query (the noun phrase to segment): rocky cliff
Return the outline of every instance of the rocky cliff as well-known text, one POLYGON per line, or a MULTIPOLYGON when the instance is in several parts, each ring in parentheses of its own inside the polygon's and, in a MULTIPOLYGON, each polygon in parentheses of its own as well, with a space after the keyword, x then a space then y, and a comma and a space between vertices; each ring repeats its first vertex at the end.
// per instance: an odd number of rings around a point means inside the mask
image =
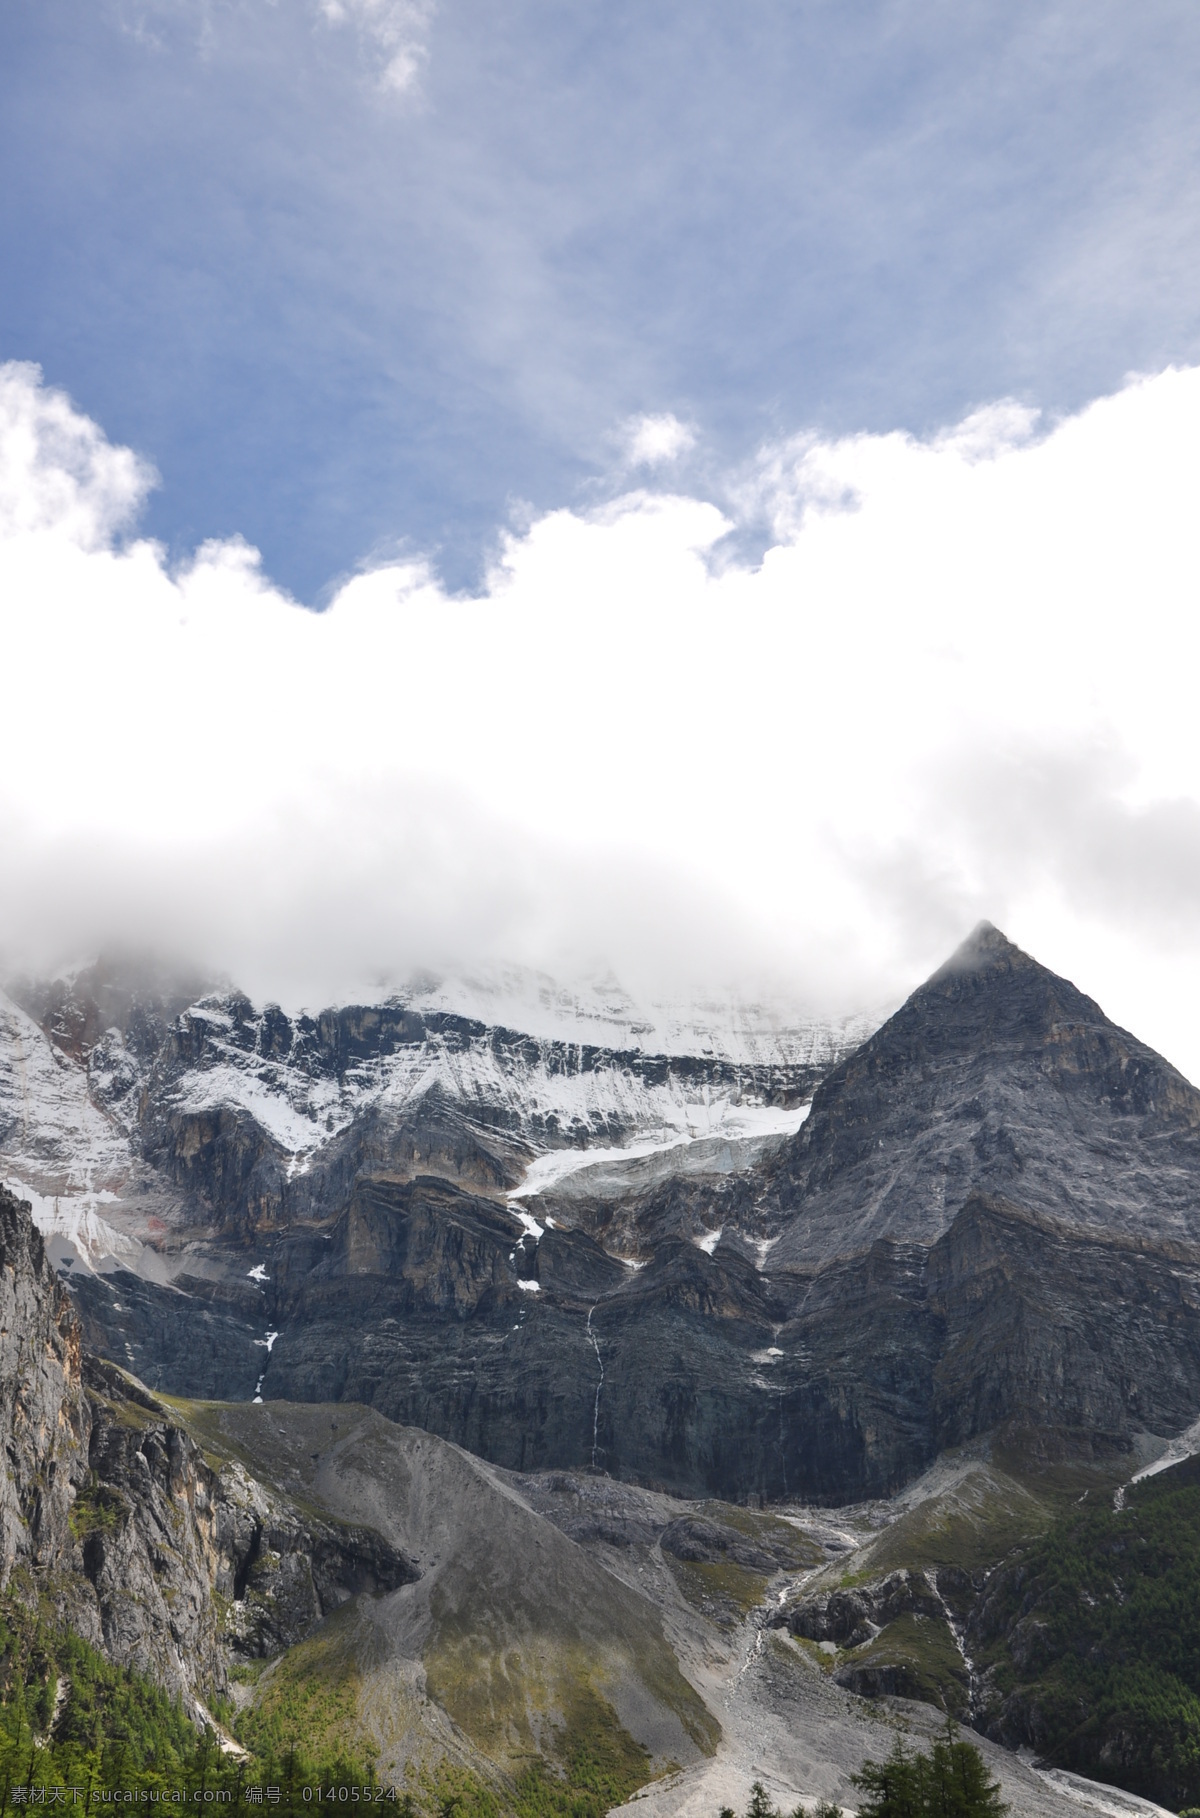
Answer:
POLYGON ((710 1752, 719 1729, 679 1669, 653 1605, 609 1574, 476 1461, 422 1432, 402 1429, 358 1406, 165 1404, 123 1371, 85 1351, 76 1311, 49 1264, 27 1207, 0 1190, 0 1440, 8 1462, 0 1501, 1 1595, 80 1635, 116 1665, 137 1667, 207 1720, 211 1702, 236 1690, 243 1704, 261 1702, 267 1729, 301 1712, 331 1746, 365 1750, 392 1782, 448 1762, 491 1781, 543 1753, 555 1760, 598 1731, 641 1772, 710 1752), (480 1684, 491 1677, 493 1694, 480 1702, 480 1684))
MULTIPOLYGON (((1076 989, 985 926, 879 1030, 826 1074, 799 1129, 763 1154, 681 1170, 669 1145, 652 1154, 653 1175, 545 1174, 542 1191, 505 1186, 504 1155, 531 1141, 530 1095, 515 1125, 503 1107, 519 1076, 615 1091, 612 1056, 561 1052, 396 1007, 307 1027, 227 1004, 218 1036, 203 1004, 177 1017, 154 1066, 188 1086, 228 1071, 238 1041, 257 1060, 238 1077, 267 1092, 276 1055, 320 1054, 312 1079, 422 1065, 457 1042, 465 1071, 453 1096, 435 1082, 419 1101, 430 1146, 406 1146, 416 1127, 377 1097, 303 1174, 272 1161, 282 1197, 260 1199, 228 1100, 170 1165, 224 1171, 226 1202, 243 1208, 231 1226, 169 1228, 157 1251, 174 1272, 73 1269, 72 1288, 88 1340, 159 1389, 224 1398, 354 1399, 454 1440, 507 1467, 599 1469, 688 1495, 833 1501, 888 1493, 924 1469, 944 1448, 1004 1429, 1037 1455, 1113 1456, 1142 1434, 1177 1432, 1200 1408, 1200 1094, 1076 989), (480 1089, 484 1051, 500 1071, 468 1116, 468 1077, 480 1089)), ((639 1089, 676 1092, 687 1065, 642 1056, 639 1089)), ((158 1110, 142 1120, 149 1144, 158 1110)))
POLYGON ((808 1120, 772 1159, 734 1172, 672 1176, 625 1196, 556 1187, 522 1199, 431 1176, 359 1172, 337 1217, 297 1219, 262 1240, 253 1282, 176 1281, 176 1292, 118 1275, 82 1281, 75 1291, 90 1334, 154 1383, 197 1394, 363 1400, 514 1468, 593 1467, 688 1494, 833 1500, 887 1493, 922 1470, 945 1447, 1005 1428, 1036 1451, 1098 1456, 1123 1450, 1139 1432, 1173 1433, 1200 1408, 1200 1095, 1159 1057, 1109 1022, 1092 1002, 986 927, 817 1088, 808 1120))
POLYGON ((355 1591, 391 1589, 416 1577, 415 1568, 372 1531, 302 1516, 233 1461, 212 1467, 184 1425, 116 1368, 84 1353, 76 1311, 53 1271, 26 1207, 0 1188, 0 1441, 8 1464, 0 1488, 0 1588, 27 1602, 51 1603, 61 1621, 119 1664, 137 1666, 174 1693, 206 1697, 226 1689, 230 1657, 276 1652, 311 1629, 355 1591))

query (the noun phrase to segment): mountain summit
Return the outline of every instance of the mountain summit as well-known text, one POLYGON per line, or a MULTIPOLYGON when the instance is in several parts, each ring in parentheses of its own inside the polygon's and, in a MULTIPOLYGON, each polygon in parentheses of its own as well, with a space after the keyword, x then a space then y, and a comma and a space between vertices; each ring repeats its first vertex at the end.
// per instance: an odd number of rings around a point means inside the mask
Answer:
POLYGON ((776 1188, 783 1227, 772 1267, 803 1267, 861 1249, 882 1237, 925 1244, 938 1240, 973 1193, 1000 1194, 1042 1217, 1098 1232, 1200 1243, 1200 1093, 1158 1054, 1111 1021, 1091 998, 1040 964, 985 921, 881 1028, 830 1073, 814 1094, 811 1115, 777 1167, 776 1188))

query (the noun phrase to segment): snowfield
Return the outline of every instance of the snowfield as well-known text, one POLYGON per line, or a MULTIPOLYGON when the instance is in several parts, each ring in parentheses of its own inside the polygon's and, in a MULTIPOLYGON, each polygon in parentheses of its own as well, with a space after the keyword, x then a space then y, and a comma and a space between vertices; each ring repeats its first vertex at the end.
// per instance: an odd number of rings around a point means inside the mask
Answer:
MULTIPOLYGON (((829 1064, 867 1029, 870 1019, 784 1021, 759 1008, 731 1003, 641 1009, 611 980, 571 991, 537 974, 512 970, 483 979, 429 981, 386 999, 394 1040, 349 1043, 333 1057, 330 1032, 339 1013, 289 1021, 277 1007, 254 1007, 238 996, 199 998, 166 1025, 156 1060, 137 1062, 117 1028, 107 1030, 82 1061, 62 1052, 14 999, 0 992, 0 1178, 32 1201, 40 1228, 85 1269, 109 1260, 143 1267, 168 1187, 141 1159, 141 1135, 146 1115, 190 1118, 219 1114, 251 1121, 276 1149, 289 1178, 308 1172, 331 1144, 365 1116, 395 1128, 435 1093, 481 1129, 502 1132, 531 1162, 509 1199, 514 1209, 547 1190, 620 1193, 664 1172, 743 1168, 799 1128, 807 1111, 794 1084, 829 1064)), ((541 1224, 522 1211, 527 1231, 540 1236, 541 1224)))

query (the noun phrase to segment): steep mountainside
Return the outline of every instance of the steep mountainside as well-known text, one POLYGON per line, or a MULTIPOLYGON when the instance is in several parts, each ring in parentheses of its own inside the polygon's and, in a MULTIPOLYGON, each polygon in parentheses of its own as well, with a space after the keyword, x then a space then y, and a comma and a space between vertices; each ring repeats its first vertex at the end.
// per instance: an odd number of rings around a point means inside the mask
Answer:
POLYGON ((464 1025, 444 1011, 392 1005, 295 1023, 232 998, 195 1003, 168 1023, 139 1092, 140 1176, 123 1207, 148 1194, 162 1231, 144 1219, 133 1269, 114 1253, 97 1275, 72 1267, 87 1340, 162 1390, 227 1399, 360 1400, 511 1468, 589 1467, 687 1495, 837 1501, 892 1492, 949 1447, 1002 1431, 1034 1457, 1113 1458, 1145 1434, 1175 1434, 1200 1411, 1200 1095, 1159 1057, 1109 1022, 1096 1005, 985 926, 873 1036, 829 1071, 801 1122, 809 1064, 606 1053, 464 1025), (694 1121, 790 1115, 795 1123, 762 1153, 715 1154, 709 1141, 690 1170, 651 1122, 669 1101, 694 1121), (266 1160, 263 1100, 292 1106, 298 1128, 266 1160), (576 1144, 640 1138, 661 1147, 611 1163, 576 1144))
POLYGON ((291 1684, 307 1699, 331 1676, 339 1695, 316 1699, 321 1722, 353 1698, 351 1730, 393 1780, 445 1762, 494 1778, 558 1748, 563 1725, 580 1724, 623 1742, 645 1774, 662 1761, 687 1762, 713 1747, 720 1730, 679 1669, 653 1605, 609 1574, 476 1461, 425 1433, 401 1430, 361 1407, 225 1407, 159 1402, 123 1373, 86 1355, 70 1298, 57 1282, 27 1208, 0 1189, 0 1440, 8 1465, 0 1490, 0 1593, 81 1636, 117 1664, 135 1666, 202 1714, 250 1675, 235 1668, 272 1662, 268 1710, 291 1684))
MULTIPOLYGON (((287 1220, 218 1219, 136 1156, 87 1230, 58 1225, 59 1278, 25 1209, 0 1192, 0 1438, 9 1462, 0 1502, 0 1592, 88 1639, 255 1736, 344 1745, 417 1789, 422 1810, 541 1813, 545 1771, 565 1812, 590 1774, 589 1813, 663 1767, 679 1769, 645 1798, 663 1818, 743 1804, 754 1776, 789 1810, 800 1792, 848 1795, 848 1774, 881 1746, 857 1693, 929 1700, 1007 1739, 1059 1744, 1051 1727, 1078 1696, 1064 1583, 1107 1646, 1135 1576, 1164 1576, 1149 1554, 1105 1577, 1139 1519, 1062 1572, 1056 1532, 1079 1552, 1081 1496, 1108 1508, 1121 1481, 1197 1415, 1200 1263, 1188 1223, 1192 1089, 1064 985, 986 929, 816 1094, 810 1124, 758 1162, 641 1172, 642 1158, 485 1191, 449 1164, 428 1173, 402 1155, 347 1171, 342 1201, 287 1220), (988 1143, 970 1150, 934 1207, 928 1197, 974 1097, 993 1109, 1009 1169, 998 1192, 988 1143), (1120 1154, 1108 1212, 1075 1149, 1108 1141, 1120 1154), (1088 1063, 1045 1092, 1046 1042, 1080 1046, 1088 1063), (902 1498, 818 1515, 813 1508, 907 1481, 942 1457, 902 1498), (137 1269, 119 1267, 104 1212, 125 1221, 137 1269), (894 1144, 888 1190, 877 1187, 875 1127, 894 1144), (89 1353, 93 1346, 138 1369, 148 1387, 89 1353), (1059 1197, 1050 1136, 1061 1096, 1059 1197), (232 1406, 154 1393, 230 1394, 232 1406)), ((1109 1675, 1105 1723, 1056 1758, 1154 1789, 1192 1785, 1162 1777, 1129 1726, 1127 1688, 1109 1675)), ((989 1759, 1022 1813, 1119 1810, 990 1750, 989 1759)), ((54 1042, 57 1126, 26 1110, 24 1127, 71 1136, 70 1094, 98 1044, 72 1055, 54 1042)), ((145 1081, 192 1021, 190 1003, 151 1035, 145 1081)), ((935 1713, 901 1704, 887 1721, 925 1735, 935 1713)), ((1161 1602, 1153 1582, 1134 1588, 1151 1617, 1161 1602)))

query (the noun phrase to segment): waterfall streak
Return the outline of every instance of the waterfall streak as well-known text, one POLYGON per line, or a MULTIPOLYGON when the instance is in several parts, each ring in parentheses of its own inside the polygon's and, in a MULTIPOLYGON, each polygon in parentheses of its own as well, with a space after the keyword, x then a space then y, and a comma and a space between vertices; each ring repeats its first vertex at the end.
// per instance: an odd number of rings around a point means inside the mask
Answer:
POLYGON ((956 1618, 941 1591, 937 1579, 936 1571, 928 1570, 923 1575, 941 1608, 946 1622, 963 1663, 967 1678, 968 1720, 972 1723, 976 1714, 978 1679, 974 1663, 966 1651, 966 1626, 956 1618))
POLYGON ((598 1421, 600 1401, 604 1383, 605 1371, 598 1341, 592 1327, 592 1318, 595 1308, 594 1304, 589 1308, 586 1331, 595 1353, 599 1370, 599 1377, 595 1393, 593 1417, 593 1436, 591 1454, 591 1467, 594 1471, 597 1467, 598 1443, 598 1421))

